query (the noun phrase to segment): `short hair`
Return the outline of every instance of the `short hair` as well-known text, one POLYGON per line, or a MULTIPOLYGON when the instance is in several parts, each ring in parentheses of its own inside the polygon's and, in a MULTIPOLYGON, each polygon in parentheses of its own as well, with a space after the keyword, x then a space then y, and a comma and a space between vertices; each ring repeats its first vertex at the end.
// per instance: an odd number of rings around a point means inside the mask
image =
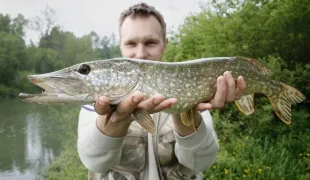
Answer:
POLYGON ((125 19, 130 16, 135 17, 137 16, 148 17, 152 15, 158 20, 162 28, 164 39, 166 36, 166 23, 164 20, 163 15, 152 6, 149 5, 145 3, 139 3, 131 6, 127 9, 122 12, 119 19, 119 28, 121 27, 125 19))

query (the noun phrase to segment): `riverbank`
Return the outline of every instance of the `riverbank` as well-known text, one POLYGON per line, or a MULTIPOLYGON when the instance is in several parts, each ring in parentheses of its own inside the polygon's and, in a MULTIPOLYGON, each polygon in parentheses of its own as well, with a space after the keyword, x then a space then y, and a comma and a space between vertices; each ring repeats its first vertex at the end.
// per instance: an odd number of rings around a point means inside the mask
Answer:
POLYGON ((62 109, 56 108, 50 108, 51 113, 54 115, 51 120, 56 121, 62 124, 62 125, 66 130, 63 134, 59 134, 55 136, 62 136, 62 143, 63 149, 61 153, 47 168, 43 168, 38 176, 39 176, 39 179, 47 179, 52 180, 61 179, 70 179, 79 180, 79 179, 83 180, 87 179, 87 169, 83 165, 80 160, 78 156, 76 144, 77 140, 77 136, 78 118, 80 107, 78 106, 63 106, 62 109))
POLYGON ((46 169, 42 170, 44 174, 40 175, 45 179, 54 180, 61 180, 66 179, 71 180, 86 180, 87 178, 87 170, 82 164, 79 159, 78 154, 76 148, 76 143, 70 143, 70 144, 66 146, 66 147, 59 157, 46 169))

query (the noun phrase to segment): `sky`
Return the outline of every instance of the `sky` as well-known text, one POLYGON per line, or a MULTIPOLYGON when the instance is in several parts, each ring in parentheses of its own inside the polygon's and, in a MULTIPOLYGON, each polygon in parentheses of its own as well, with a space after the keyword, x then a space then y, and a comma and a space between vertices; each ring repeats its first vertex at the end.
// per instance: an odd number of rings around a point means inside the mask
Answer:
MULTIPOLYGON (((72 32, 79 37, 94 31, 101 37, 105 35, 109 36, 112 33, 118 34, 118 21, 120 13, 132 5, 141 2, 145 2, 153 6, 162 13, 167 24, 167 30, 176 30, 177 27, 184 22, 185 17, 192 13, 196 13, 201 10, 198 3, 203 0, 143 0, 145 1, 137 0, 0 0, 0 13, 5 14, 9 14, 12 18, 16 17, 19 12, 27 19, 32 19, 36 16, 41 15, 41 12, 48 6, 55 10, 54 21, 55 19, 55 24, 59 25, 63 30, 72 32)), ((33 42, 37 42, 38 38, 38 32, 28 29, 27 28, 25 38, 28 43, 31 38, 33 42)))

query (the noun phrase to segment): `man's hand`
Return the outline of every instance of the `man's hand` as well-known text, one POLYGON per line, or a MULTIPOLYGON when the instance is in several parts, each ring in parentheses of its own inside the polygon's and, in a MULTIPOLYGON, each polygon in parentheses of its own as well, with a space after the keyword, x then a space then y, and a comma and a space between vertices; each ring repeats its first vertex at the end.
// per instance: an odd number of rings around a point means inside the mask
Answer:
POLYGON ((205 103, 201 103, 197 104, 196 109, 199 111, 201 111, 213 109, 218 109, 222 108, 226 105, 225 104, 233 102, 236 100, 240 99, 243 94, 244 93, 246 88, 246 84, 242 76, 237 77, 237 84, 236 84, 234 79, 229 71, 226 71, 223 76, 218 77, 217 82, 217 89, 216 93, 214 97, 215 98, 210 101, 205 103))
POLYGON ((150 99, 145 99, 144 95, 140 92, 137 91, 128 97, 118 104, 116 108, 112 114, 106 126, 104 127, 106 116, 110 110, 110 101, 108 97, 102 96, 97 99, 95 105, 95 110, 98 115, 97 121, 97 125, 100 130, 107 135, 115 137, 121 137, 126 135, 128 130, 129 126, 133 119, 131 115, 136 108, 146 109, 150 113, 155 113, 167 108, 175 104, 177 99, 173 98, 167 99, 165 100, 163 96, 159 95, 155 95, 149 98, 150 99))
MULTIPOLYGON (((121 137, 127 134, 128 127, 133 119, 131 115, 136 108, 146 109, 150 114, 158 112, 170 107, 176 104, 177 100, 174 98, 166 99, 166 101, 162 95, 155 95, 149 98, 150 99, 145 99, 144 95, 140 92, 136 92, 118 104, 113 114, 112 114, 105 128, 104 125, 106 115, 110 110, 110 101, 107 97, 101 96, 103 97, 98 98, 95 104, 95 110, 99 115, 97 119, 97 125, 100 130, 107 135, 117 137, 121 137)), ((233 102, 234 100, 239 99, 243 94, 245 90, 246 85, 242 77, 238 77, 236 85, 233 78, 229 72, 225 72, 223 76, 218 77, 217 82, 217 89, 216 93, 214 97, 211 101, 205 103, 201 103, 197 104, 196 109, 199 111, 221 108, 227 103, 233 102)), ((191 127, 188 127, 182 124, 178 115, 173 115, 174 123, 177 131, 182 135, 187 135, 193 132, 195 130, 191 127)), ((199 125, 200 121, 198 114, 196 115, 197 119, 196 124, 199 125)))

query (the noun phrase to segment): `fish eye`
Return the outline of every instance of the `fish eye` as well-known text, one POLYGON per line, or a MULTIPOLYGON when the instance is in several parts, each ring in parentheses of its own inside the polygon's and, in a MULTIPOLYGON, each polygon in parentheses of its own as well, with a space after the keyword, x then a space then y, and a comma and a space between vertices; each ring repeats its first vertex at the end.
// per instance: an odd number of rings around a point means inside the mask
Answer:
POLYGON ((85 75, 89 74, 91 70, 90 66, 86 64, 82 64, 79 68, 78 71, 79 73, 85 75))

